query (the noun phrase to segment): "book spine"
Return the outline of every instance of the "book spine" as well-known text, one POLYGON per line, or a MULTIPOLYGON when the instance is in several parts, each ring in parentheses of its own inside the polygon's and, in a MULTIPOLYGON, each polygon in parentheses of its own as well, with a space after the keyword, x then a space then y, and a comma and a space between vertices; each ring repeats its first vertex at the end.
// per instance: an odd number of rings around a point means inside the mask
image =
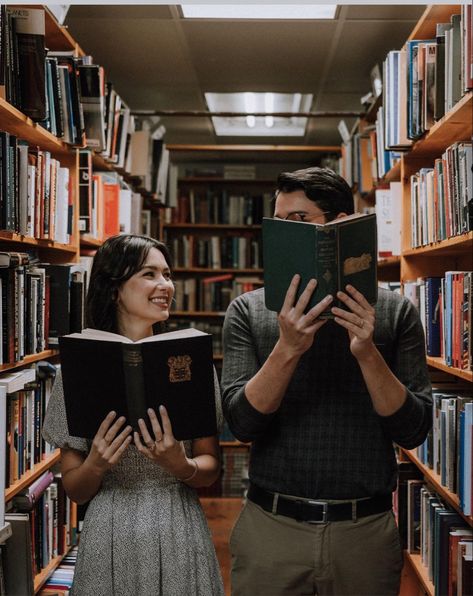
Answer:
MULTIPOLYGON (((339 286, 340 275, 339 268, 337 264, 337 232, 336 227, 321 229, 316 230, 316 257, 315 261, 317 284, 315 302, 320 302, 328 293, 335 297, 339 286)), ((322 315, 329 316, 332 304, 329 307, 322 315)))
POLYGON ((143 359, 140 345, 132 344, 122 344, 122 358, 125 383, 127 407, 128 411, 127 423, 131 425, 133 429, 139 432, 138 421, 139 418, 146 419, 146 400, 143 369, 143 359))

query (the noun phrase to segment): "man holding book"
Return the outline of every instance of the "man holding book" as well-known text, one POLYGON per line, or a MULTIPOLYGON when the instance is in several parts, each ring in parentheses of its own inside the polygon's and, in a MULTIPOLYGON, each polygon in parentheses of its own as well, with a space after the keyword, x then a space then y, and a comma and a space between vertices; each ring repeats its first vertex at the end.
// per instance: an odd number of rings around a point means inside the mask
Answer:
MULTIPOLYGON (((224 325, 223 408, 230 427, 237 438, 251 443, 248 499, 231 535, 233 596, 315 594, 398 595, 402 558, 399 537, 391 509, 392 493, 396 486, 397 470, 393 442, 410 449, 423 442, 431 425, 431 390, 426 366, 423 331, 417 311, 408 300, 395 293, 379 289, 377 302, 372 306, 361 292, 349 284, 307 308, 318 280, 310 280, 298 296, 299 276, 294 274, 279 314, 266 309, 264 288, 240 296, 229 306, 224 325)), ((353 214, 353 194, 344 180, 329 169, 313 168, 279 175, 274 218, 322 224, 353 214)), ((286 266, 281 254, 281 270, 286 266)))

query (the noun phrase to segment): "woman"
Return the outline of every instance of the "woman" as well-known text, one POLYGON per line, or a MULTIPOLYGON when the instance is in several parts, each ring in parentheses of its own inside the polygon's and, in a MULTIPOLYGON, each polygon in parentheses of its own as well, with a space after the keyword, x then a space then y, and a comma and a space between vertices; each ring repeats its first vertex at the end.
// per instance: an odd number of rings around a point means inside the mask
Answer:
MULTIPOLYGON (((154 410, 148 411, 152 432, 148 431, 143 419, 139 421, 141 436, 132 430, 123 417, 117 419, 114 411, 108 414, 92 442, 68 435, 61 379, 58 375, 48 406, 43 429, 44 439, 61 448, 61 470, 64 487, 70 498, 78 503, 90 501, 81 535, 72 593, 77 596, 127 596, 131 594, 145 596, 222 596, 223 588, 211 536, 194 487, 211 485, 217 478, 221 469, 217 436, 182 442, 174 440, 172 424, 165 409, 160 407, 161 426, 154 410)), ((166 245, 145 236, 121 235, 108 239, 99 249, 94 258, 86 304, 87 326, 121 334, 135 341, 157 332, 168 318, 174 289, 171 279, 170 258, 166 245)), ((221 420, 220 400, 216 381, 216 401, 218 416, 221 420)))

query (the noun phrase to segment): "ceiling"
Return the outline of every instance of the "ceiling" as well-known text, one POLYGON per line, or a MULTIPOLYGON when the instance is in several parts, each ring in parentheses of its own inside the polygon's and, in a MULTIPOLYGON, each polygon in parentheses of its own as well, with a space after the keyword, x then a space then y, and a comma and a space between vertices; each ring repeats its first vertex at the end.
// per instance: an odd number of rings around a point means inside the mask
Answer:
MULTIPOLYGON (((179 5, 71 5, 65 23, 72 35, 86 52, 92 55, 95 63, 102 64, 118 92, 133 110, 208 110, 204 98, 205 91, 218 92, 265 91, 315 94, 311 111, 361 111, 360 98, 371 89, 370 72, 375 63, 382 63, 388 51, 402 47, 426 5, 339 5, 335 20, 288 21, 190 20, 182 18, 179 5)), ((264 138, 240 137, 216 137, 210 117, 166 116, 161 119, 166 129, 167 143, 216 144, 265 144, 340 145, 337 125, 340 118, 309 119, 304 137, 264 138)), ((355 119, 344 118, 350 128, 355 119)))

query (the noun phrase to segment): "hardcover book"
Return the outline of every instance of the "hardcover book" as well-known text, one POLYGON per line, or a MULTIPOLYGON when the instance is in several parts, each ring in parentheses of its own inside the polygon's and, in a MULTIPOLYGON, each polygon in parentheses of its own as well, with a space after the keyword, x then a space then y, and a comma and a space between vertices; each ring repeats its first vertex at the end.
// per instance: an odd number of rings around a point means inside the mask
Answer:
POLYGON ((69 433, 74 436, 92 439, 106 416, 112 410, 125 417, 135 430, 139 431, 137 421, 140 417, 148 421, 147 408, 153 408, 159 417, 159 406, 164 405, 168 411, 175 438, 181 440, 200 438, 217 434, 211 335, 192 328, 159 334, 134 342, 122 335, 91 329, 59 338, 63 385, 69 433))
MULTIPOLYGON (((319 302, 329 293, 335 297, 338 290, 345 290, 346 284, 351 284, 362 293, 371 305, 377 301, 377 243, 376 218, 375 214, 355 214, 323 224, 309 223, 267 218, 263 218, 263 250, 265 301, 266 307, 270 310, 280 312, 287 290, 294 275, 298 274, 302 277, 298 288, 297 299, 305 288, 310 279, 315 278, 318 283, 309 303, 307 310, 319 302)), ((329 309, 333 306, 345 307, 336 298, 322 317, 332 317, 329 309)))

